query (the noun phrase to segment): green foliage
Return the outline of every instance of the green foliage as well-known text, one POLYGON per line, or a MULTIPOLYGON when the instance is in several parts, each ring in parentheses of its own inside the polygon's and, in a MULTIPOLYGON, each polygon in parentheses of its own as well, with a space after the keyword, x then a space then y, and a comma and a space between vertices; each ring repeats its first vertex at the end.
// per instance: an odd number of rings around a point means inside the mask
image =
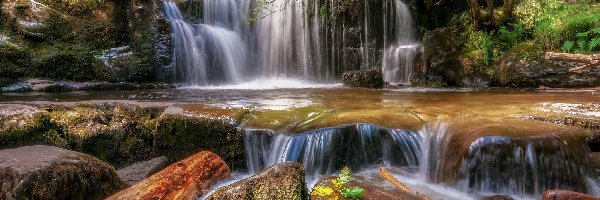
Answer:
POLYGON ((345 197, 351 199, 360 199, 364 197, 365 190, 363 188, 353 187, 352 188, 348 188, 342 189, 341 194, 345 197))
POLYGON ((561 47, 562 51, 566 52, 570 52, 573 48, 574 46, 574 42, 572 41, 566 41, 563 45, 562 49, 561 47))
POLYGON ((66 80, 83 81, 96 80, 98 81, 110 79, 109 69, 104 66, 95 56, 94 54, 85 50, 71 49, 57 49, 56 52, 50 54, 41 59, 39 66, 30 76, 43 77, 60 80, 66 80))
POLYGON ((332 188, 324 186, 315 186, 312 190, 311 195, 316 196, 328 196, 332 194, 333 194, 334 190, 332 188))
POLYGON ((355 187, 344 187, 344 185, 350 182, 351 172, 348 167, 344 167, 336 178, 332 179, 331 182, 334 188, 329 187, 325 186, 317 186, 313 187, 311 194, 313 196, 323 197, 327 197, 331 200, 337 200, 339 194, 346 198, 353 199, 360 199, 364 197, 365 190, 363 188, 355 187))
POLYGON ((585 44, 578 41, 577 33, 582 33, 591 29, 591 28, 600 26, 600 4, 586 1, 581 1, 574 3, 566 3, 562 1, 554 0, 540 2, 542 9, 535 21, 535 25, 533 28, 533 35, 538 44, 549 50, 557 50, 561 47, 564 47, 564 42, 569 41, 576 41, 578 47, 585 44))
POLYGON ((526 37, 523 24, 516 22, 518 23, 509 23, 504 26, 500 26, 497 31, 478 31, 473 33, 469 33, 470 42, 469 43, 468 48, 473 48, 481 51, 482 55, 481 60, 483 64, 488 65, 492 64, 505 54, 505 52, 511 49, 512 47, 525 41, 526 37))
POLYGON ((577 40, 577 48, 573 48, 575 43, 575 42, 569 40, 564 42, 562 50, 565 52, 571 52, 573 49, 575 53, 591 53, 596 50, 600 49, 600 27, 596 27, 584 32, 581 32, 576 34, 577 40))

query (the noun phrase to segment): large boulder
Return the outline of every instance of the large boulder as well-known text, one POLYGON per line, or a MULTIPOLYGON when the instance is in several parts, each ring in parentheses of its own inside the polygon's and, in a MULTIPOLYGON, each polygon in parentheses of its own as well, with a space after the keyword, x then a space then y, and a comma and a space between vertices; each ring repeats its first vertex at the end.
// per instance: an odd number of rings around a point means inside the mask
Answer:
POLYGON ((600 85, 600 67, 597 67, 574 72, 570 72, 569 68, 574 66, 565 66, 558 62, 549 61, 544 59, 544 53, 537 45, 525 43, 525 44, 518 45, 509 50, 493 68, 492 73, 493 81, 492 86, 515 87, 537 87, 541 86, 552 87, 590 87, 600 85))
POLYGON ((110 197, 106 200, 114 200, 153 199, 195 199, 205 193, 209 188, 223 180, 232 176, 228 166, 219 156, 211 152, 203 151, 171 165, 138 184, 137 184, 110 197))
POLYGON ((245 200, 258 199, 289 199, 300 200, 309 199, 305 181, 305 174, 304 169, 300 163, 287 162, 274 165, 251 177, 237 182, 219 189, 207 198, 208 200, 231 199, 245 200))
POLYGON ((107 162, 118 168, 122 168, 131 164, 161 156, 165 156, 174 160, 180 160, 202 150, 217 152, 233 169, 240 169, 245 167, 243 135, 234 120, 226 117, 212 117, 197 115, 186 115, 182 113, 168 113, 162 105, 147 106, 132 104, 109 103, 99 104, 65 105, 48 105, 30 106, 15 104, 0 105, 0 148, 5 148, 35 144, 46 144, 71 149, 89 154, 107 162), (217 141, 213 138, 222 138, 217 141))
POLYGON ((27 146, 15 149, 8 149, 0 151, 0 183, 2 186, 0 189, 0 199, 102 199, 118 191, 126 185, 118 176, 113 167, 91 156, 51 146, 27 146))
POLYGON ((342 77, 342 80, 345 85, 352 87, 378 88, 383 88, 384 84, 383 76, 381 71, 373 69, 367 69, 365 70, 358 70, 345 72, 342 77))
POLYGON ((481 69, 483 65, 481 61, 482 53, 480 50, 465 48, 463 32, 459 27, 443 27, 425 33, 423 40, 423 58, 425 62, 425 66, 419 68, 413 77, 412 84, 418 86, 436 87, 443 86, 487 87, 488 77, 483 73, 481 69))

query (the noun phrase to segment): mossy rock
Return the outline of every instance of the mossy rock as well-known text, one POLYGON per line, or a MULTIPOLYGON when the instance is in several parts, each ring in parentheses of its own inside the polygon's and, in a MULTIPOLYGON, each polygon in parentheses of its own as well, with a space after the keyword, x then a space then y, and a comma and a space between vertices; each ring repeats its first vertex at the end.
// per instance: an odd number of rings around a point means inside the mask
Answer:
POLYGON ((15 149, 8 149, 0 151, 0 160, 5 161, 0 164, 0 182, 3 186, 0 190, 0 198, 7 199, 102 199, 124 188, 125 184, 119 177, 113 167, 91 156, 55 147, 47 146, 28 146, 15 149))
POLYGON ((253 176, 224 187, 220 188, 207 198, 208 200, 225 199, 237 199, 241 200, 264 199, 279 199, 302 200, 309 199, 308 191, 306 187, 304 167, 301 164, 292 162, 281 163, 276 164, 253 176))
POLYGON ((29 106, 15 105, 0 105, 6 115, 0 115, 0 149, 31 144, 45 144, 62 147, 87 153, 118 167, 123 167, 141 161, 160 156, 166 156, 174 160, 179 160, 199 151, 206 150, 216 152, 234 169, 245 169, 243 135, 240 130, 228 120, 216 118, 163 114, 164 107, 150 107, 146 108, 134 105, 118 104, 100 104, 98 105, 81 105, 69 107, 61 106, 45 106, 48 111, 29 106))
POLYGON ((112 77, 110 73, 110 69, 106 66, 91 53, 85 51, 79 52, 76 50, 66 50, 60 51, 54 54, 49 55, 42 58, 38 68, 32 75, 38 77, 43 77, 60 80, 88 81, 93 80, 97 81, 108 80, 112 77))
POLYGON ((384 85, 383 75, 381 71, 373 69, 367 69, 365 70, 358 70, 345 72, 342 76, 342 80, 345 85, 352 87, 378 88, 382 88, 384 85))
POLYGON ((6 85, 16 82, 25 75, 29 73, 30 68, 28 66, 36 65, 33 60, 33 56, 30 52, 25 49, 12 45, 2 45, 2 42, 0 40, 0 67, 0 74, 3 74, 0 78, 0 87, 6 85))

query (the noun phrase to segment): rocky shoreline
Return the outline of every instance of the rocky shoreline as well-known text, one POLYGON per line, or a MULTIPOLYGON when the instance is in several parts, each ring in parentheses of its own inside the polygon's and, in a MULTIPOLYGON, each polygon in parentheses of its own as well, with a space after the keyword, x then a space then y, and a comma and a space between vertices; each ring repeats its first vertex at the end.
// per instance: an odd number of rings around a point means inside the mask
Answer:
MULTIPOLYGON (((1 195, 7 199, 17 199, 31 195, 48 196, 60 194, 72 199, 100 199, 113 195, 111 199, 126 199, 148 195, 174 195, 171 197, 195 197, 203 195, 210 187, 229 177, 230 170, 246 170, 243 132, 236 118, 189 114, 169 105, 159 106, 153 105, 113 103, 66 105, 43 104, 39 105, 0 104, 0 150, 0 171, 5 174, 0 180, 5 186, 1 195), (77 184, 65 188, 52 186, 60 183, 49 183, 44 179, 26 178, 30 176, 43 177, 40 173, 54 173, 58 170, 63 170, 53 181, 66 181, 59 184, 77 184), (94 175, 95 179, 83 179, 83 183, 62 178, 71 178, 79 176, 88 177, 90 173, 100 173, 104 175, 94 175), (42 192, 28 192, 39 190, 40 186, 49 187, 42 192), (215 167, 200 167, 206 164, 216 162, 215 167), (14 184, 26 179, 30 184, 14 184), (81 157, 85 162, 74 161, 74 157, 81 157), (167 181, 188 180, 184 183, 167 181), (16 158, 25 159, 20 161, 9 161, 16 158), (168 163, 173 163, 169 167, 162 169, 168 163), (133 187, 122 191, 129 184, 133 187), (37 144, 52 146, 29 146, 37 144), (208 150, 217 153, 200 152, 208 150), (159 185, 173 186, 165 188, 159 185), (196 161, 194 157, 203 158, 196 161)), ((448 152, 462 152, 459 157, 448 155, 445 164, 448 168, 459 169, 454 166, 461 157, 478 160, 465 149, 471 142, 463 143, 459 141, 471 141, 491 135, 502 134, 507 137, 515 138, 515 145, 528 144, 528 140, 537 141, 539 145, 551 145, 553 136, 547 137, 542 134, 561 132, 562 139, 571 143, 586 143, 596 148, 597 134, 588 135, 584 132, 599 130, 595 121, 573 122, 573 120, 532 119, 493 121, 464 119, 453 123, 450 129, 456 132, 451 140, 455 150, 448 152), (525 127, 539 127, 539 125, 547 126, 548 131, 531 131, 525 127), (484 129, 463 128, 485 123, 484 129), (563 125, 549 126, 547 120, 563 125), (510 124, 514 126, 505 126, 501 124, 510 124), (534 136, 538 132, 543 135, 534 136)), ((251 199, 257 195, 267 198, 282 197, 296 199, 307 199, 308 190, 305 185, 303 165, 283 163, 269 168, 255 176, 219 190, 209 198, 220 199, 227 197, 239 197, 243 199, 251 199), (281 187, 281 180, 290 175, 289 181, 283 181, 291 187, 281 187)), ((591 168, 600 169, 596 154, 584 155, 577 151, 567 150, 575 157, 568 157, 580 165, 588 165, 583 160, 590 159, 591 168)), ((375 186, 367 186, 359 182, 351 183, 368 188, 368 194, 388 195, 389 191, 379 189, 375 186)), ((454 180, 453 175, 461 172, 454 172, 438 177, 440 181, 450 183, 454 180)), ((566 192, 550 192, 547 196, 576 196, 581 194, 566 192)), ((550 151, 559 147, 539 147, 550 151)))

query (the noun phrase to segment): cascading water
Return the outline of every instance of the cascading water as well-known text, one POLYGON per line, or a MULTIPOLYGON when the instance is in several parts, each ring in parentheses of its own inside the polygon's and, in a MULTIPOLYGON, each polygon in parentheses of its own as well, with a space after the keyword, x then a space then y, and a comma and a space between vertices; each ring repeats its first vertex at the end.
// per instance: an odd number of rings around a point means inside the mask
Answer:
MULTIPOLYGON (((405 4, 399 0, 394 0, 392 4, 393 10, 392 8, 393 13, 390 17, 390 19, 384 18, 392 23, 385 22, 386 26, 392 26, 384 28, 392 30, 394 34, 391 43, 385 42, 387 46, 384 48, 382 66, 385 81, 392 83, 397 83, 405 85, 409 85, 414 66, 415 59, 415 55, 420 46, 416 41, 414 34, 414 28, 413 19, 406 4, 405 4)), ((385 34, 386 39, 387 41, 387 34, 385 34)), ((387 9, 388 4, 385 4, 387 9)))
POLYGON ((308 175, 315 181, 321 175, 329 175, 346 166, 354 170, 363 169, 375 164, 390 166, 419 166, 420 138, 415 132, 380 128, 376 126, 364 124, 359 124, 332 128, 321 129, 302 134, 291 135, 287 134, 277 134, 267 130, 250 130, 246 132, 245 141, 249 170, 254 173, 276 163, 287 161, 295 161, 303 164, 308 175))
POLYGON ((303 164, 309 180, 317 180, 322 175, 332 175, 344 166, 348 166, 354 171, 369 170, 376 166, 398 167, 413 172, 417 169, 418 173, 412 177, 420 184, 441 183, 449 185, 458 190, 471 194, 487 195, 494 194, 506 194, 524 199, 537 198, 545 190, 558 188, 584 192, 598 195, 598 178, 591 175, 584 158, 588 150, 585 144, 579 144, 577 140, 552 135, 540 137, 512 138, 492 136, 482 137, 471 143, 465 155, 459 155, 452 143, 454 134, 449 127, 451 122, 432 122, 427 124, 419 132, 381 128, 377 126, 365 124, 347 125, 338 127, 321 129, 300 134, 290 134, 278 133, 268 130, 247 130, 245 136, 245 147, 247 155, 249 171, 255 173, 273 164, 288 161, 295 161, 303 164), (458 167, 452 167, 455 160, 458 167))
POLYGON ((386 81, 394 83, 407 83, 411 72, 415 48, 414 41, 414 26, 407 6, 399 0, 380 2, 363 1, 358 4, 344 0, 275 0, 259 8, 264 15, 249 12, 258 8, 250 0, 202 0, 202 24, 191 24, 184 20, 175 2, 165 1, 165 8, 172 27, 175 80, 188 85, 217 85, 237 83, 255 79, 279 77, 298 78, 313 81, 338 81, 344 71, 362 68, 372 68, 383 65, 386 81), (350 13, 353 7, 364 8, 361 13, 350 13), (389 42, 382 35, 394 35, 389 42), (248 23, 253 16, 259 18, 252 23, 248 23), (384 13, 370 11, 384 9, 384 13), (348 21, 354 14, 358 18, 348 21), (385 20, 386 26, 382 26, 380 22, 385 20))
POLYGON ((225 1, 215 4, 210 3, 214 1, 205 0, 205 10, 213 12, 204 12, 207 24, 193 25, 184 21, 180 11, 175 3, 169 1, 165 2, 165 9, 172 28, 173 49, 174 61, 175 66, 174 71, 176 79, 190 85, 203 85, 223 83, 235 83, 240 81, 240 75, 245 72, 247 56, 245 43, 241 39, 239 33, 233 30, 241 31, 242 27, 239 16, 232 11, 245 8, 238 8, 236 1, 225 1), (215 8, 220 8, 219 14, 213 13, 215 8), (231 13, 231 15, 221 14, 223 13, 231 13))
POLYGON ((445 182, 447 184, 454 182, 453 186, 463 191, 471 193, 494 194, 506 194, 528 198, 534 198, 549 189, 562 189, 585 192, 595 195, 599 195, 598 178, 593 176, 587 167, 585 159, 587 145, 579 141, 552 135, 541 137, 519 138, 495 137, 497 136, 481 137, 470 144, 468 152, 459 162, 459 169, 452 169, 448 168, 449 151, 451 151, 453 133, 450 131, 448 122, 433 122, 424 126, 419 132, 423 142, 422 147, 420 173, 422 178, 435 183, 445 182), (449 177, 448 174, 454 174, 448 170, 457 170, 456 175, 449 177))

